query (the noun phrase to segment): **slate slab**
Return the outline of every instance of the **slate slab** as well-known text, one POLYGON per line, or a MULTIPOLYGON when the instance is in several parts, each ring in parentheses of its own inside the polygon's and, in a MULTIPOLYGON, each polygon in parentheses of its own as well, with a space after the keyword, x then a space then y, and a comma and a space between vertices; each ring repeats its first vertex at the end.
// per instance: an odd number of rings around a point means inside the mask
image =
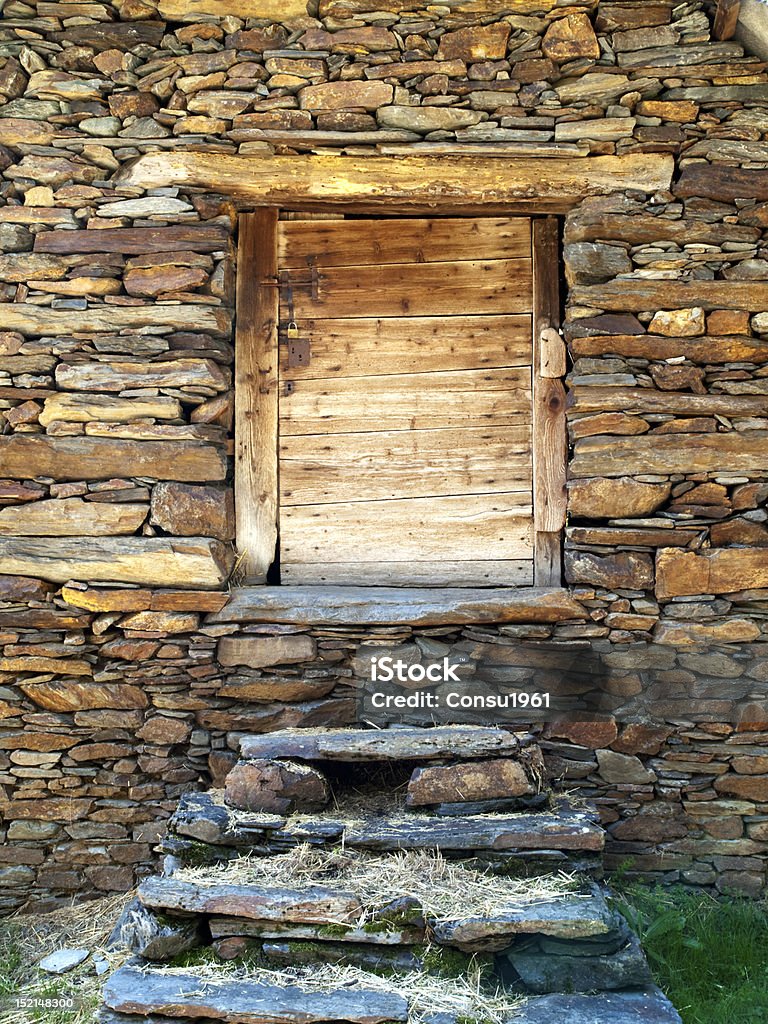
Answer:
POLYGON ((125 967, 115 972, 106 983, 103 993, 104 1006, 119 1013, 141 1015, 144 1020, 153 1013, 182 1019, 211 1018, 226 1024, 319 1024, 323 1022, 348 1022, 352 1024, 378 1024, 408 1021, 407 1001, 395 993, 364 990, 310 991, 294 986, 279 986, 242 979, 215 981, 200 978, 193 973, 168 974, 125 967))

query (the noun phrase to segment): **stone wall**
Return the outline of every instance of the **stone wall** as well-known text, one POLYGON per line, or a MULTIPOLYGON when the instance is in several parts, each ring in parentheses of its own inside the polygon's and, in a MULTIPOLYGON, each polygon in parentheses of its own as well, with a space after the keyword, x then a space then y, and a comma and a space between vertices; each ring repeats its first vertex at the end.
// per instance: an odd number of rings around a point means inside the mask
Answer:
MULTIPOLYGON (((768 217, 768 74, 738 43, 712 39, 712 5, 699 2, 462 2, 438 9, 390 0, 322 0, 319 13, 278 24, 251 17, 259 5, 210 3, 211 15, 189 15, 171 2, 73 3, 9 1, 0 28, 0 192, 0 413, 0 597, 0 801, 5 841, 0 852, 0 907, 16 908, 33 892, 55 898, 80 889, 121 890, 149 868, 153 844, 181 790, 222 778, 241 733, 354 721, 355 657, 364 642, 403 644, 426 657, 442 644, 513 646, 518 639, 607 642, 616 650, 619 692, 631 690, 649 640, 666 645, 763 643, 767 602, 768 263, 763 246, 768 217), (231 471, 235 211, 229 198, 173 185, 148 191, 115 183, 112 175, 140 154, 167 149, 249 154, 364 153, 389 159, 426 143, 433 154, 479 155, 574 160, 609 154, 674 154, 678 168, 670 194, 623 193, 587 200, 565 218, 564 253, 569 292, 565 330, 572 354, 570 422, 573 444, 565 576, 584 614, 553 624, 469 628, 311 628, 214 622, 233 561, 231 471), (217 663, 217 643, 234 634, 255 640, 247 665, 217 663), (162 587, 181 576, 190 590, 162 587)), ((729 698, 736 648, 724 649, 730 669, 698 668, 719 687, 715 704, 653 727, 617 724, 552 726, 542 741, 553 771, 597 798, 614 841, 614 860, 663 877, 757 890, 763 884, 768 838, 768 762, 762 752, 768 720, 759 705, 737 718, 729 698)), ((685 684, 692 670, 678 661, 660 668, 670 686, 685 684)))

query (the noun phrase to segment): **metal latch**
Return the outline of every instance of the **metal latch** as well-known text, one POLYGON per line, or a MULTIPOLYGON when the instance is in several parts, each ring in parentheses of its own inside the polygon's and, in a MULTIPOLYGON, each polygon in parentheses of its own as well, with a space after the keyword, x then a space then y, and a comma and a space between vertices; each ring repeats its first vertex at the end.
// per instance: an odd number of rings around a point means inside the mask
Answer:
POLYGON ((291 321, 288 325, 286 334, 287 338, 288 352, 288 368, 308 366, 311 357, 310 344, 310 339, 305 337, 300 337, 298 327, 295 321, 291 321))

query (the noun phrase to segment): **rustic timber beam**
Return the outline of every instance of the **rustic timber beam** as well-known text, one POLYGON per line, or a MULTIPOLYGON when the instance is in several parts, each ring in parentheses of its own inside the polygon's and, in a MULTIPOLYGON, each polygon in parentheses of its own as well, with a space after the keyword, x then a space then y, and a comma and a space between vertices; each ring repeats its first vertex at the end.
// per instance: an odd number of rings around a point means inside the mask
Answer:
POLYGON ((291 156, 226 155, 202 152, 187 153, 158 152, 142 155, 116 173, 113 183, 154 189, 172 181, 175 185, 199 187, 225 194, 239 200, 242 206, 299 207, 308 208, 332 204, 334 209, 376 210, 385 205, 408 211, 466 208, 513 207, 565 212, 587 197, 632 189, 647 193, 670 189, 674 159, 669 155, 641 154, 563 159, 506 159, 479 157, 434 158, 420 155, 398 158, 313 155, 291 156))
POLYGON ((484 589, 454 588, 402 588, 337 586, 257 586, 237 588, 225 608, 207 617, 209 622, 266 622, 278 624, 347 625, 392 624, 407 623, 413 625, 468 624, 499 622, 552 622, 585 617, 585 609, 564 588, 484 589))

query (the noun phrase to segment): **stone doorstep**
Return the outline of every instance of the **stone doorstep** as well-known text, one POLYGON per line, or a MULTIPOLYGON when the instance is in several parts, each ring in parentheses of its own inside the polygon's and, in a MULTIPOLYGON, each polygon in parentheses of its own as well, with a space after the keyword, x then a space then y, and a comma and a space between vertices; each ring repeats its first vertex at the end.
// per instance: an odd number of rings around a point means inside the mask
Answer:
POLYGON ((236 812, 224 805, 220 792, 184 794, 169 824, 169 832, 201 842, 231 848, 247 848, 260 845, 272 850, 307 842, 314 845, 343 843, 349 847, 374 850, 437 849, 444 851, 507 853, 515 851, 557 850, 602 852, 605 841, 604 830, 592 821, 590 814, 561 803, 554 810, 506 815, 493 814, 445 818, 406 813, 393 817, 379 817, 361 821, 359 817, 347 819, 340 815, 297 821, 275 815, 236 812))
POLYGON ((229 602, 222 610, 207 616, 207 624, 230 622, 260 622, 323 626, 346 625, 394 625, 405 623, 412 625, 477 624, 483 622, 554 622, 586 616, 585 610, 565 588, 404 588, 337 586, 247 586, 234 589, 229 602))
POLYGON ((401 727, 386 729, 290 729, 243 737, 239 743, 242 758, 297 758, 305 760, 365 761, 400 760, 420 760, 447 757, 466 759, 511 755, 532 742, 532 737, 489 727, 440 726, 431 728, 401 727))
MULTIPOLYGON (((104 987, 104 1004, 98 1016, 100 1024, 186 1024, 192 1017, 230 1024, 314 1024, 322 1022, 348 1022, 352 1024, 379 1024, 408 1021, 409 1013, 406 1000, 398 993, 346 988, 328 992, 241 979, 212 981, 195 974, 193 970, 182 974, 170 974, 125 965, 111 976, 104 987)), ((646 991, 630 991, 585 995, 553 995, 532 998, 510 1013, 509 1024, 549 1024, 558 1020, 573 1024, 681 1024, 681 1018, 659 990, 652 988, 646 991)))

